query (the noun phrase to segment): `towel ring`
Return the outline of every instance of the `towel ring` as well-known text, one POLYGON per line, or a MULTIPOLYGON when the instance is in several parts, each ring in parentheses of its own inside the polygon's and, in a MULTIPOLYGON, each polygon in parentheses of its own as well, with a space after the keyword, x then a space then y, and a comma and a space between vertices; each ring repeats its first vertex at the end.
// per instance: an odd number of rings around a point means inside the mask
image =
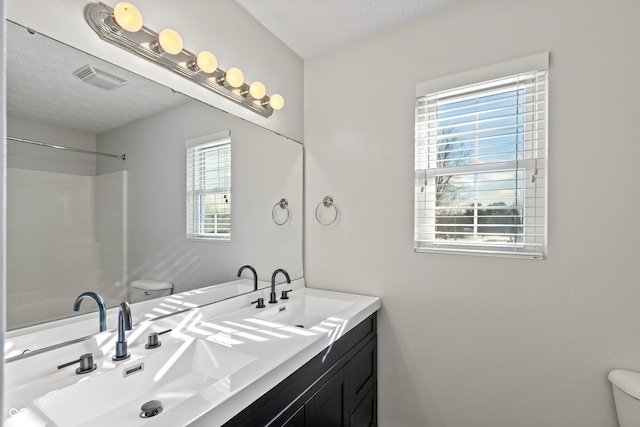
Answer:
POLYGON ((338 209, 331 196, 325 196, 321 202, 317 206, 315 211, 315 215, 316 219, 320 225, 324 226, 328 226, 332 224, 337 220, 338 214, 338 209), (334 212, 333 218, 327 222, 323 222, 320 218, 319 214, 319 210, 322 205, 326 208, 333 208, 334 212))
POLYGON ((275 204, 272 210, 272 218, 275 224, 279 225, 283 225, 288 222, 290 215, 290 213, 288 207, 288 201, 286 198, 282 198, 279 202, 275 204), (276 219, 276 212, 278 207, 279 207, 286 210, 286 217, 284 221, 280 222, 276 219))

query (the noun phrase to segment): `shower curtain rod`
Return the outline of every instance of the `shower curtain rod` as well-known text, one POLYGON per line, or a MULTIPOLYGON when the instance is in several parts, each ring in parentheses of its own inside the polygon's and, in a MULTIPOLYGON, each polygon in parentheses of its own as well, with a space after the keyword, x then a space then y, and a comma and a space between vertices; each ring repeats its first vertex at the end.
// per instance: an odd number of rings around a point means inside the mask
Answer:
POLYGON ((92 151, 69 147, 64 146, 45 143, 26 139, 7 136, 6 139, 11 140, 18 142, 26 143, 46 147, 70 151, 88 154, 104 156, 109 157, 118 158, 122 160, 126 160, 126 154, 119 155, 92 151))

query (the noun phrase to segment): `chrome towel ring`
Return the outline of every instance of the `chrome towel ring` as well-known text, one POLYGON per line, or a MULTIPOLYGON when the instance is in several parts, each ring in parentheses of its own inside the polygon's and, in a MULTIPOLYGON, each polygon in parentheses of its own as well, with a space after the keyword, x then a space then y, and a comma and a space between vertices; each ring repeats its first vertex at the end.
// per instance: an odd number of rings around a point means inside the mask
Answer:
POLYGON ((286 198, 282 198, 279 202, 275 204, 272 210, 272 218, 275 224, 279 225, 283 225, 288 222, 290 215, 290 213, 288 207, 288 201, 286 198), (279 206, 281 210, 282 209, 286 210, 286 218, 282 221, 278 221, 276 217, 277 215, 277 209, 279 206))
POLYGON ((325 196, 321 202, 317 206, 315 211, 315 215, 316 219, 320 225, 324 226, 328 226, 332 224, 337 220, 338 216, 338 209, 331 196, 325 196), (331 219, 327 221, 320 218, 319 210, 322 205, 325 208, 329 209, 333 208, 334 211, 331 219))

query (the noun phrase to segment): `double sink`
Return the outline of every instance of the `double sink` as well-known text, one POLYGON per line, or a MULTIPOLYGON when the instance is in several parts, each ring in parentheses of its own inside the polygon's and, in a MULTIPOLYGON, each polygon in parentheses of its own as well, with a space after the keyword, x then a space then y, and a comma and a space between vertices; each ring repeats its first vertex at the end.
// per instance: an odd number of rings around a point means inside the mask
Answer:
POLYGON ((159 320, 139 323, 129 335, 131 357, 125 361, 115 362, 111 360, 113 349, 113 331, 96 335, 93 340, 56 352, 45 353, 7 364, 5 370, 7 380, 4 421, 6 427, 87 426, 186 425, 235 395, 316 341, 323 346, 331 339, 337 339, 336 331, 343 329, 350 318, 366 309, 375 311, 380 306, 377 298, 314 290, 302 287, 290 293, 290 298, 260 309, 255 308, 246 297, 226 304, 213 304, 159 320), (57 370, 55 365, 73 351, 82 352, 93 351, 97 369, 87 374, 76 374, 75 365, 57 370), (162 344, 156 348, 145 348, 147 333, 170 327, 172 332, 162 335, 162 344))

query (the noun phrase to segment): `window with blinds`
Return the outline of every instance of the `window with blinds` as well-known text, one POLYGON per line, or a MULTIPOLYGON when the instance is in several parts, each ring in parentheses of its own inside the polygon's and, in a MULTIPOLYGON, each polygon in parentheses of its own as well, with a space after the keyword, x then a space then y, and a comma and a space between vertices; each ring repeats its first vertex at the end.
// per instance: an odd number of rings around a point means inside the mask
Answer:
POLYGON ((230 201, 231 185, 231 143, 229 131, 215 134, 187 141, 186 145, 187 173, 187 238, 201 240, 230 240, 231 230, 231 205, 230 201))
POLYGON ((546 68, 416 96, 415 172, 415 250, 421 252, 462 253, 536 259, 545 259, 546 255, 547 73, 546 68))

